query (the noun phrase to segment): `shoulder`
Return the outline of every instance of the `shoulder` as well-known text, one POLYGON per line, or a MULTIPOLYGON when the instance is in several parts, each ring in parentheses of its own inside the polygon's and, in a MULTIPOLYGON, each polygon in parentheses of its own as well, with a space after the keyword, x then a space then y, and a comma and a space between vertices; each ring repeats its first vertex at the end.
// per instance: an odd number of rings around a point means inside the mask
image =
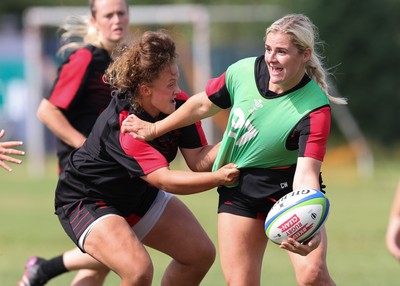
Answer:
POLYGON ((254 75, 255 64, 257 58, 255 57, 251 57, 247 58, 241 59, 229 66, 227 70, 226 71, 226 78, 229 80, 236 80, 234 79, 241 80, 245 75, 246 77, 249 75, 254 75))
POLYGON ((190 98, 185 92, 181 91, 182 92, 178 94, 175 99, 176 103, 176 108, 178 108, 182 105, 190 98))
POLYGON ((314 119, 323 120, 330 120, 331 114, 331 109, 329 105, 325 105, 321 107, 312 111, 309 116, 311 117, 311 115, 314 119))
POLYGON ((244 66, 249 66, 253 67, 255 62, 257 58, 255 57, 247 57, 249 58, 244 58, 237 61, 231 65, 229 66, 228 70, 233 69, 242 68, 244 66))
POLYGON ((89 51, 91 51, 90 52, 94 58, 102 59, 105 60, 110 61, 111 59, 109 54, 108 51, 102 48, 96 46, 90 45, 88 45, 83 48, 89 51))
POLYGON ((72 63, 81 64, 87 64, 91 62, 93 57, 92 52, 85 47, 84 47, 76 50, 68 56, 68 62, 72 63))
POLYGON ((189 99, 189 97, 185 92, 181 91, 176 97, 176 100, 185 101, 189 99))
POLYGON ((85 63, 89 63, 93 61, 103 61, 107 63, 109 63, 111 59, 107 51, 103 49, 90 45, 86 46, 78 49, 69 56, 70 61, 75 61, 85 63))

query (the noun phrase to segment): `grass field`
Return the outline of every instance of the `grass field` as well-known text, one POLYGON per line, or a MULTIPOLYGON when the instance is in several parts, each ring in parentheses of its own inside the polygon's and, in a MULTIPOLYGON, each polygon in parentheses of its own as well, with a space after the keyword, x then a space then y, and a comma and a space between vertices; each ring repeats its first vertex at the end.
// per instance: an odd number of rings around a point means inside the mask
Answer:
MULTIPOLYGON (((376 160, 376 170, 374 175, 367 178, 359 176, 353 156, 334 152, 328 152, 323 171, 324 181, 328 186, 327 193, 331 203, 331 212, 327 222, 327 227, 329 238, 328 262, 331 273, 338 285, 365 286, 400 285, 400 265, 386 251, 384 240, 388 215, 399 174, 400 166, 399 156, 382 156, 376 160)), ((29 256, 38 255, 49 258, 73 247, 72 243, 63 231, 53 211, 53 196, 57 177, 54 158, 49 158, 46 170, 46 176, 42 178, 30 178, 24 166, 16 166, 10 175, 0 169, 0 203, 0 286, 15 285, 23 272, 24 264, 29 256)), ((287 255, 276 246, 271 243, 268 247, 263 268, 263 285, 281 286, 296 285, 294 275, 287 255)), ((216 205, 217 197, 215 191, 209 192, 182 198, 194 212, 213 240, 217 243, 216 226, 216 205)), ((211 286, 225 285, 218 258, 202 285, 211 286)), ((159 285, 163 270, 168 262, 168 257, 150 250, 155 266, 154 285, 159 285)), ((72 279, 74 273, 67 273, 53 280, 46 285, 53 286, 67 286, 72 279)), ((114 274, 110 274, 105 285, 118 285, 118 277, 114 274)))

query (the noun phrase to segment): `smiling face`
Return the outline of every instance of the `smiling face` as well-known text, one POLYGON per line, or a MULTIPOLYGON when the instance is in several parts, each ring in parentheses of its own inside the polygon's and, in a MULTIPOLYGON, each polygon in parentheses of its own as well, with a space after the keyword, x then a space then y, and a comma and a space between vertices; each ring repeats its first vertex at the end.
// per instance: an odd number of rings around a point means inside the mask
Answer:
POLYGON ((128 31, 129 19, 129 14, 128 7, 125 0, 96 0, 94 3, 94 15, 91 19, 91 23, 96 29, 98 33, 100 41, 105 47, 105 48, 109 50, 119 41, 126 35, 128 31))
POLYGON ((293 44, 289 35, 281 32, 271 32, 266 35, 265 46, 265 59, 270 76, 269 86, 269 90, 279 94, 288 90, 296 86, 301 80, 305 73, 305 66, 311 55, 311 49, 306 49, 302 52, 293 44))
POLYGON ((152 83, 140 85, 140 92, 141 98, 140 102, 143 109, 153 117, 159 116, 160 112, 166 114, 170 114, 175 111, 176 104, 175 99, 176 95, 180 93, 181 91, 178 85, 179 73, 178 67, 176 63, 171 63, 173 64, 167 66, 161 71, 159 75, 152 83))

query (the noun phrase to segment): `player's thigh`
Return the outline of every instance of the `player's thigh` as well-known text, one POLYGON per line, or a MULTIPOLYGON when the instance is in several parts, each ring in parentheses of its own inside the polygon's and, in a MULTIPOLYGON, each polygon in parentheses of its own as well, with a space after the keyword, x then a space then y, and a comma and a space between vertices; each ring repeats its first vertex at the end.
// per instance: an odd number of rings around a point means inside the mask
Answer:
POLYGON ((267 239, 263 229, 263 221, 258 219, 249 218, 228 213, 218 213, 218 241, 221 264, 225 275, 229 277, 233 275, 244 276, 250 273, 257 278, 260 274, 263 257, 267 243, 267 239))
POLYGON ((87 236, 84 245, 85 251, 114 271, 120 275, 129 274, 130 271, 137 271, 142 273, 147 271, 152 267, 149 255, 141 242, 136 236, 129 225, 123 217, 116 215, 110 215, 98 222, 93 228, 87 236))
POLYGON ((210 252, 212 256, 215 251, 214 245, 198 221, 193 214, 184 203, 174 196, 168 203, 164 211, 153 228, 143 240, 143 243, 150 247, 151 247, 169 255, 175 259, 183 263, 188 262, 198 256, 200 252, 210 252))

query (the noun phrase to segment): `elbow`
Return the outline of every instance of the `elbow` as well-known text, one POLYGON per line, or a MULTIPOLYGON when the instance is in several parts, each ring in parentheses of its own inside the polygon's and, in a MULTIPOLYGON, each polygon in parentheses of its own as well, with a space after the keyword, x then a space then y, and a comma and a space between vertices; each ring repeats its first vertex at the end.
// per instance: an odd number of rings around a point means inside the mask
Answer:
POLYGON ((36 115, 39 120, 43 122, 44 122, 46 118, 46 114, 49 114, 49 109, 48 111, 47 105, 44 99, 43 99, 40 104, 37 110, 36 115))
POLYGON ((44 114, 42 106, 40 105, 37 110, 36 115, 39 120, 43 121, 43 114, 44 114))
POLYGON ((152 180, 151 179, 150 184, 161 190, 171 193, 175 193, 176 189, 176 187, 173 183, 173 180, 171 176, 166 175, 161 172, 157 172, 156 180, 152 180))
POLYGON ((45 118, 44 116, 44 112, 40 109, 38 109, 36 115, 38 119, 42 122, 44 122, 45 118))

